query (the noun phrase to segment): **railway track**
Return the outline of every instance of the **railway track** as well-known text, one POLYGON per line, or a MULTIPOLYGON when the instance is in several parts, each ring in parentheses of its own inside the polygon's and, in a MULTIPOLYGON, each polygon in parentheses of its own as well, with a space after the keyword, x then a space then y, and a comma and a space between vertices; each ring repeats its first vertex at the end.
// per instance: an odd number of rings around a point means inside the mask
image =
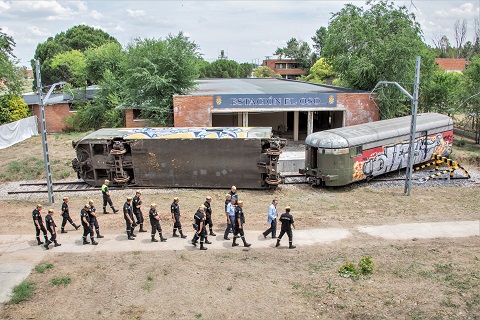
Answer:
MULTIPOLYGON (((56 182, 52 184, 53 188, 53 192, 78 192, 98 190, 98 188, 91 186, 86 183, 82 181, 67 181, 65 182, 56 182)), ((48 193, 47 183, 22 183, 18 185, 21 187, 17 190, 8 191, 8 194, 17 194, 44 193, 48 193)))

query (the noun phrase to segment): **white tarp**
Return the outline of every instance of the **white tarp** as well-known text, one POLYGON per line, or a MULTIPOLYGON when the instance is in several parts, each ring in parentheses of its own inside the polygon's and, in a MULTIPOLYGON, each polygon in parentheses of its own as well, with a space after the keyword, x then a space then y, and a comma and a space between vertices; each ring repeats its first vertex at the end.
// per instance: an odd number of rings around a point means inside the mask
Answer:
POLYGON ((36 116, 33 116, 16 121, 6 124, 0 126, 0 149, 4 149, 17 143, 27 139, 34 135, 38 134, 38 130, 37 125, 36 116))

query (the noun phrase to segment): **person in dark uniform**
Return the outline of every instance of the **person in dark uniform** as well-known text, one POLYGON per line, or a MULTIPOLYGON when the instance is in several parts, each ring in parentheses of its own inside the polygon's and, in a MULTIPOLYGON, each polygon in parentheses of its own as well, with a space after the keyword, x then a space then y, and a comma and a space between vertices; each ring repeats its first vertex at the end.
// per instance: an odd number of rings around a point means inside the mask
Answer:
POLYGON ((136 219, 136 223, 140 224, 140 228, 139 232, 147 232, 143 227, 144 221, 143 214, 141 210, 142 201, 141 198, 141 191, 137 190, 135 195, 133 198, 133 211, 135 215, 136 219))
POLYGON ((171 206, 172 221, 174 221, 173 230, 173 237, 177 237, 179 236, 176 234, 177 228, 179 232, 181 237, 182 238, 187 238, 187 236, 183 234, 180 217, 180 211, 178 203, 179 203, 179 198, 175 197, 173 202, 171 206))
POLYGON ((50 240, 45 243, 44 246, 46 250, 49 250, 49 244, 53 242, 55 247, 61 246, 61 244, 57 242, 56 224, 55 223, 53 219, 54 210, 53 209, 49 209, 46 217, 45 220, 46 229, 50 232, 51 235, 50 240))
POLYGON ((206 223, 205 206, 203 205, 198 208, 198 209, 194 216, 194 219, 195 223, 193 224, 196 231, 193 238, 191 242, 195 247, 199 238, 200 240, 200 250, 207 250, 203 243, 210 244, 212 243, 207 239, 206 223))
POLYGON ((69 214, 69 208, 68 206, 69 198, 64 196, 63 201, 61 208, 62 212, 61 214, 62 218, 61 233, 67 233, 67 231, 65 231, 65 226, 67 222, 68 221, 77 231, 80 227, 80 225, 76 225, 72 220, 69 214))
POLYGON ((45 244, 40 239, 40 232, 43 232, 45 243, 48 243, 49 242, 46 228, 45 228, 41 214, 42 206, 41 204, 37 204, 36 208, 32 212, 32 218, 35 226, 36 234, 37 245, 40 245, 45 244))
POLYGON ((235 200, 235 205, 237 204, 239 199, 238 200, 238 196, 236 186, 232 186, 230 191, 229 192, 230 196, 231 194, 231 198, 235 200))
POLYGON ((123 210, 124 218, 126 222, 126 228, 127 236, 128 240, 135 240, 134 227, 136 226, 135 221, 133 215, 132 202, 132 198, 128 197, 123 207, 123 210))
POLYGON ((152 228, 151 231, 151 241, 154 242, 158 242, 158 241, 155 237, 156 232, 158 231, 161 243, 162 242, 164 242, 168 240, 162 236, 162 230, 160 222, 160 218, 156 209, 157 205, 153 202, 150 207, 149 214, 150 223, 152 228))
POLYGON ((212 211, 211 205, 212 199, 212 197, 208 196, 207 196, 206 199, 205 203, 204 201, 205 211, 206 220, 205 218, 205 224, 208 225, 211 237, 212 236, 216 236, 216 235, 213 231, 212 211))
POLYGON ((104 236, 100 234, 99 230, 99 226, 97 217, 96 208, 95 209, 93 200, 89 200, 89 203, 88 203, 90 207, 89 214, 89 220, 90 226, 92 230, 95 230, 97 237, 97 239, 104 238, 104 236))
MULTIPOLYGON (((232 247, 238 246, 237 242, 236 244, 236 238, 237 240, 239 233, 244 245, 244 247, 249 247, 252 245, 248 243, 247 243, 245 239, 244 232, 244 228, 245 220, 243 210, 243 201, 238 201, 236 206, 235 209, 234 232, 232 247)), ((233 196, 232 199, 233 201, 233 196)))
POLYGON ((93 228, 90 223, 90 210, 91 208, 89 204, 85 204, 84 208, 81 211, 80 216, 84 232, 83 235, 83 244, 89 244, 96 245, 99 243, 94 240, 94 233, 93 228), (88 234, 90 234, 91 242, 88 242, 87 239, 88 234))
POLYGON ((109 180, 105 180, 105 181, 101 188, 102 192, 103 202, 103 214, 108 214, 108 212, 106 210, 107 202, 109 205, 115 214, 116 213, 120 210, 114 208, 109 191, 108 185, 110 181, 109 180))
POLYGON ((281 231, 277 240, 276 246, 277 248, 280 244, 281 239, 285 233, 287 233, 289 240, 289 249, 293 249, 297 247, 292 244, 293 235, 292 230, 292 226, 294 230, 295 228, 293 216, 290 213, 291 208, 288 205, 285 209, 286 212, 281 215, 279 221, 280 219, 281 225, 281 231))

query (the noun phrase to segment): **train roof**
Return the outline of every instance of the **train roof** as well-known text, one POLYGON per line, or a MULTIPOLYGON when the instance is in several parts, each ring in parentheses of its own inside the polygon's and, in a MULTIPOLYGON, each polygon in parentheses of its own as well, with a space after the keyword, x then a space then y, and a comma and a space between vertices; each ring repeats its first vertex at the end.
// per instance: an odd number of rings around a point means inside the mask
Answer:
POLYGON ((82 138, 81 140, 108 140, 121 138, 125 140, 152 139, 258 139, 271 138, 272 132, 272 127, 146 127, 144 128, 106 128, 98 130, 82 138))
MULTIPOLYGON (((308 145, 319 148, 328 148, 332 149, 343 148, 366 144, 374 141, 383 140, 400 136, 408 135, 410 133, 411 121, 411 116, 406 116, 397 118, 368 123, 316 132, 308 135, 305 141, 306 145, 308 145)), ((435 128, 450 127, 450 130, 453 126, 453 122, 451 118, 445 115, 434 113, 423 113, 417 115, 416 128, 416 132, 431 130, 435 128)))

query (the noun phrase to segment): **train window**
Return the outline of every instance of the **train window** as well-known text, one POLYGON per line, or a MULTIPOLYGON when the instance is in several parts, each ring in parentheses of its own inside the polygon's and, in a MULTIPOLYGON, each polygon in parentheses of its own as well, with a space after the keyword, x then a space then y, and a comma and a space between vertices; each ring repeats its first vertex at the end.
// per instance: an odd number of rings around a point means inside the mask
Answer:
POLYGON ((354 146, 356 147, 351 147, 350 150, 350 156, 352 157, 356 157, 361 155, 363 151, 363 150, 362 146, 354 146))

